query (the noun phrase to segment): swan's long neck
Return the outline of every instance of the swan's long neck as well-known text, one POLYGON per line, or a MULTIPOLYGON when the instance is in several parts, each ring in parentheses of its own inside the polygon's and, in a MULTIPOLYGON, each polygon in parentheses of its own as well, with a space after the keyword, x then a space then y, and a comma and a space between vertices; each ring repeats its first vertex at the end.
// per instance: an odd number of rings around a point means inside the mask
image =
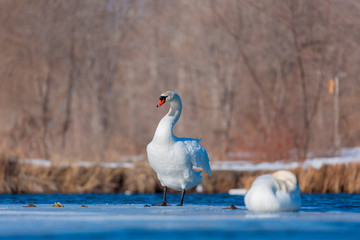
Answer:
POLYGON ((173 128, 180 116, 182 111, 182 103, 180 98, 178 95, 174 95, 173 99, 170 103, 170 109, 168 113, 163 117, 159 123, 154 136, 153 140, 157 142, 161 142, 168 143, 172 142, 176 139, 173 133, 173 128))

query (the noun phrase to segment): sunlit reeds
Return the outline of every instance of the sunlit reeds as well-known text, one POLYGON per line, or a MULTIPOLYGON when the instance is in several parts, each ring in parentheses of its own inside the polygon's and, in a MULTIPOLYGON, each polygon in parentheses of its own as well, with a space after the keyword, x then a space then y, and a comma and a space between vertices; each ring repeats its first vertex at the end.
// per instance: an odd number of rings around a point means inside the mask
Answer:
MULTIPOLYGON (((146 161, 142 161, 136 162, 132 168, 111 168, 98 165, 84 166, 63 166, 54 163, 51 167, 47 167, 20 162, 16 160, 2 156, 0 159, 0 193, 113 193, 148 193, 161 192, 161 187, 154 172, 146 161)), ((347 165, 343 164, 335 165, 325 165, 318 169, 309 167, 308 169, 299 168, 292 170, 297 177, 301 192, 306 193, 338 193, 342 192, 353 193, 360 193, 360 163, 352 163, 347 165)), ((203 183, 203 193, 227 193, 230 189, 239 188, 249 188, 255 178, 271 171, 213 171, 212 178, 204 174, 203 183)))

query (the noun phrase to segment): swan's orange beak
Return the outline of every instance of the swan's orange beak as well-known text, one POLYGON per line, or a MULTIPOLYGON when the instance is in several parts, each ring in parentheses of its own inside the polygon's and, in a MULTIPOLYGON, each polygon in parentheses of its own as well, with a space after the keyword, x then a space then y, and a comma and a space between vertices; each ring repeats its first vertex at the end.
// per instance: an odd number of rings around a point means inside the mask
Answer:
POLYGON ((165 98, 162 98, 159 102, 156 107, 159 107, 165 103, 165 98))

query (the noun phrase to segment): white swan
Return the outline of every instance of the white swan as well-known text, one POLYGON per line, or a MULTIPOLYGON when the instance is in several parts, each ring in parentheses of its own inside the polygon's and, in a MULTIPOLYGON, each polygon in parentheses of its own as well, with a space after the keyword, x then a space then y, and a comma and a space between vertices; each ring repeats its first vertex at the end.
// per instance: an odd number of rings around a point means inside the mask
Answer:
POLYGON ((301 199, 299 185, 298 187, 296 176, 292 173, 288 171, 281 170, 276 172, 272 174, 266 174, 258 177, 253 183, 251 187, 248 191, 245 196, 245 205, 250 211, 263 212, 290 211, 298 211, 300 207, 301 203, 301 199))
POLYGON ((185 191, 196 186, 198 184, 202 182, 201 172, 197 172, 193 170, 193 166, 200 168, 211 176, 211 170, 209 164, 209 159, 206 151, 199 143, 201 139, 181 138, 176 137, 173 133, 173 127, 180 117, 182 110, 182 103, 178 94, 172 91, 168 91, 161 94, 159 103, 156 106, 159 107, 165 103, 170 103, 170 111, 160 120, 152 141, 147 145, 147 153, 149 162, 151 166, 156 172, 159 180, 164 190, 164 195, 163 202, 158 205, 167 206, 166 193, 168 187, 178 191, 182 191, 181 200, 179 206, 182 206, 185 193, 185 191))

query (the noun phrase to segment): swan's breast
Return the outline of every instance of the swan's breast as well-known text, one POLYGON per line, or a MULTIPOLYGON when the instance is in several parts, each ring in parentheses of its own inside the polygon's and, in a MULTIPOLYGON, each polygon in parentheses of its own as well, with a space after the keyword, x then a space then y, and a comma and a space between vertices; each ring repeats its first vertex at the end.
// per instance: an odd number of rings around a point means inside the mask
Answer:
POLYGON ((186 158, 186 153, 183 147, 183 144, 176 142, 172 144, 163 144, 151 142, 147 147, 148 158, 151 166, 153 167, 155 171, 160 172, 183 171, 190 167, 186 158))

